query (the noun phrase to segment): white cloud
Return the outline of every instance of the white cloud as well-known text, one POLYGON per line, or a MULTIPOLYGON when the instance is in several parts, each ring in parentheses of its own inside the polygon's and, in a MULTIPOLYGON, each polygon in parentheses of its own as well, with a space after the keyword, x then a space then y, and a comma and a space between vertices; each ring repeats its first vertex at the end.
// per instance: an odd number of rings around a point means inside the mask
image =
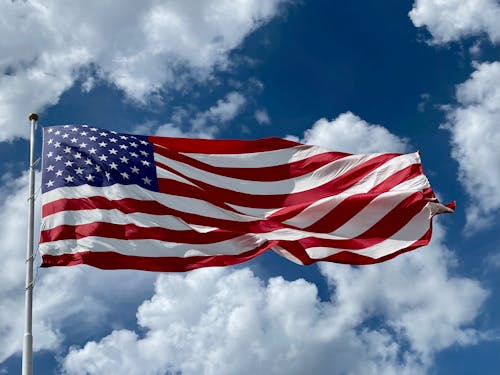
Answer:
POLYGON ((248 0, 228 1, 224 0, 168 2, 149 0, 124 5, 119 1, 90 1, 80 4, 60 0, 34 1, 25 2, 2 2, 0 6, 0 33, 2 37, 0 53, 0 141, 28 135, 28 127, 20 126, 29 112, 39 111, 58 102, 60 95, 73 85, 76 79, 82 78, 84 91, 91 89, 96 78, 104 79, 124 91, 129 98, 144 103, 166 90, 182 88, 190 79, 203 80, 209 77, 214 69, 224 69, 229 65, 228 52, 238 46, 249 33, 276 16, 281 0, 248 0))
POLYGON ((336 315, 340 321, 353 319, 353 316, 361 320, 373 315, 382 315, 390 328, 395 330, 397 335, 406 338, 424 362, 430 360, 433 354, 454 344, 463 345, 476 343, 482 335, 467 326, 480 312, 480 308, 487 294, 476 281, 466 278, 451 276, 449 270, 457 261, 443 243, 444 232, 438 222, 434 227, 434 238, 429 246, 373 267, 346 267, 336 264, 322 264, 322 270, 331 284, 336 287, 336 300, 341 308, 336 315))
POLYGON ((376 125, 370 124, 350 112, 341 114, 336 118, 330 121, 324 118, 319 120, 309 129, 305 131, 301 141, 305 143, 320 146, 332 150, 351 153, 395 152, 405 152, 408 148, 408 144, 407 140, 394 135, 381 125, 376 125))
POLYGON ((196 112, 192 109, 180 108, 176 108, 173 113, 169 122, 159 126, 153 122, 147 122, 136 126, 132 133, 141 134, 149 134, 153 133, 159 136, 178 137, 197 138, 214 138, 221 128, 240 114, 247 102, 246 98, 240 92, 229 92, 223 99, 219 99, 216 104, 204 111, 196 112))
POLYGON ((478 36, 476 35, 486 34, 492 42, 500 42, 500 4, 495 0, 416 0, 409 15, 413 23, 416 27, 426 27, 433 37, 432 43, 444 43, 452 41, 456 41, 463 37, 478 36))
POLYGON ((190 121, 191 125, 190 133, 194 136, 205 138, 213 138, 218 131, 221 125, 225 124, 234 119, 241 111, 246 103, 245 97, 240 92, 230 92, 225 98, 217 101, 216 105, 212 106, 206 111, 197 114, 194 119, 190 121))
POLYGON ((489 225, 494 215, 500 207, 500 196, 497 191, 500 184, 500 147, 500 84, 500 62, 477 64, 476 69, 468 80, 457 86, 456 93, 458 105, 454 107, 449 107, 447 113, 447 122, 445 126, 451 133, 452 155, 459 164, 459 179, 469 195, 471 202, 467 210, 467 224, 470 229, 477 229, 489 225))
POLYGON ((264 109, 260 109, 256 111, 254 115, 256 120, 260 125, 269 124, 271 122, 267 111, 264 109))
POLYGON ((321 270, 331 287, 331 298, 327 301, 319 301, 317 286, 304 280, 287 281, 280 277, 272 278, 266 282, 256 276, 248 269, 203 269, 183 274, 165 274, 157 278, 155 296, 138 307, 137 322, 147 332, 141 337, 131 330, 117 330, 98 341, 89 342, 81 348, 72 348, 62 363, 67 374, 104 374, 108 373, 151 374, 170 372, 186 374, 329 374, 424 374, 431 367, 434 353, 456 344, 463 345, 475 343, 480 336, 470 325, 478 315, 487 292, 471 279, 450 276, 448 269, 453 261, 437 235, 431 246, 380 265, 356 268, 345 265, 323 264, 321 270), (374 319, 381 320, 380 324, 369 323, 374 319))
MULTIPOLYGON (((148 293, 155 274, 133 271, 102 271, 83 266, 79 267, 53 268, 34 271, 39 275, 34 289, 33 320, 34 350, 57 350, 69 329, 80 330, 91 329, 108 324, 108 330, 120 324, 120 320, 115 317, 114 323, 107 319, 112 312, 108 295, 113 295, 113 305, 119 305, 133 298, 142 300, 148 293), (123 289, 128 291, 122 294, 123 289)), ((10 356, 21 351, 24 326, 23 312, 24 308, 24 287, 27 217, 28 204, 27 199, 27 174, 17 178, 5 175, 1 179, 4 183, 0 188, 0 219, 3 224, 0 228, 0 237, 2 241, 0 251, 3 267, 0 276, 0 336, 0 363, 10 356)), ((35 235, 38 236, 40 209, 39 200, 35 206, 35 235)), ((38 173, 35 180, 40 181, 38 173)))

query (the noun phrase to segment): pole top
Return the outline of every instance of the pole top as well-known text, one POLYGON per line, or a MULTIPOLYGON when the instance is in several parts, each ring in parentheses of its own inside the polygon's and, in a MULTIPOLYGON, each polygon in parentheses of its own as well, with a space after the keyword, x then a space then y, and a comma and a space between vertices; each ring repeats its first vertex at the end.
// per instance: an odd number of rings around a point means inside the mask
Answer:
POLYGON ((38 121, 39 117, 38 114, 34 113, 31 113, 29 116, 29 120, 32 121, 30 120, 38 121))

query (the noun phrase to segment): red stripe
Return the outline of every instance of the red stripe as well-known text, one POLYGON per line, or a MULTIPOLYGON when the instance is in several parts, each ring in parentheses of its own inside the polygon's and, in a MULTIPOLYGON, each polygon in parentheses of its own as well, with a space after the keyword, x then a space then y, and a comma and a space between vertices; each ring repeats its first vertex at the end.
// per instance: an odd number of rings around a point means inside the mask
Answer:
POLYGON ((111 252, 81 252, 73 254, 65 254, 56 256, 52 255, 43 255, 41 267, 60 266, 71 266, 80 264, 84 264, 103 269, 132 269, 162 272, 182 272, 204 267, 233 265, 247 261, 263 253, 276 244, 271 241, 253 250, 236 255, 196 256, 186 258, 172 257, 147 257, 129 256, 111 252))
POLYGON ((188 223, 226 229, 234 232, 247 233, 267 232, 283 228, 288 228, 290 227, 277 221, 263 220, 257 220, 249 222, 239 222, 230 220, 211 218, 206 216, 188 213, 170 208, 156 201, 144 201, 132 199, 111 200, 104 197, 88 197, 90 198, 68 199, 62 199, 42 205, 42 218, 57 212, 98 209, 108 210, 115 209, 120 211, 125 214, 134 213, 141 213, 157 215, 171 215, 180 218, 188 223))
POLYGON ((393 258, 401 254, 415 249, 419 247, 427 245, 430 241, 432 232, 432 222, 431 226, 427 232, 419 239, 409 246, 379 258, 373 258, 353 252, 347 251, 343 251, 321 259, 315 259, 309 258, 304 248, 300 243, 289 241, 285 248, 282 242, 280 245, 300 260, 305 265, 309 265, 320 261, 324 261, 356 265, 366 265, 380 263, 393 258))
POLYGON ((197 189, 190 185, 168 179, 160 178, 158 180, 159 191, 163 193, 194 198, 201 199, 211 202, 217 202, 221 203, 221 198, 227 203, 246 207, 257 208, 273 208, 293 206, 305 202, 313 202, 322 198, 338 194, 360 181, 374 170, 396 156, 385 154, 369 160, 364 163, 353 168, 348 172, 324 184, 308 190, 289 194, 261 195, 256 195, 239 192, 211 185, 199 180, 185 176, 169 167, 157 162, 156 165, 162 168, 178 175, 195 184, 200 189, 197 189))
MULTIPOLYGON (((83 238, 89 236, 94 236, 133 240, 138 239, 155 239, 170 242, 198 244, 210 244, 238 237, 246 233, 263 233, 285 227, 282 223, 261 220, 250 224, 226 221, 227 226, 221 229, 206 233, 200 233, 193 231, 178 231, 155 227, 139 227, 133 224, 121 225, 101 222, 74 226, 68 225, 59 226, 49 230, 41 231, 40 243, 59 240, 83 238)), ((428 202, 422 198, 422 193, 417 192, 406 199, 373 226, 355 238, 345 239, 328 239, 313 237, 309 237, 295 241, 305 248, 320 246, 353 250, 359 250, 379 243, 393 235, 408 223, 428 202)), ((278 240, 279 245, 286 249, 286 244, 291 241, 278 240)))
MULTIPOLYGON (((365 193, 355 194, 345 198, 340 205, 351 210, 351 212, 340 211, 335 208, 328 213, 320 220, 328 222, 333 226, 333 220, 337 220, 338 223, 344 223, 358 213, 361 209, 365 207, 374 199, 379 195, 388 191, 406 180, 419 176, 421 173, 421 168, 420 164, 413 164, 402 170, 395 173, 365 193), (348 208, 351 203, 352 207, 348 208)), ((305 202, 305 203, 283 208, 270 215, 269 219, 284 221, 291 219, 308 207, 314 202, 305 202)), ((314 225, 321 225, 319 221, 314 225)), ((343 224, 338 224, 337 227, 343 224)), ((331 232, 331 229, 326 232, 331 232)))
POLYGON ((396 173, 371 189, 367 194, 357 194, 348 197, 319 220, 305 229, 314 232, 324 232, 328 233, 333 231, 343 225, 367 206, 378 196, 382 193, 388 191, 402 182, 417 176, 421 174, 420 164, 414 164, 396 173))
POLYGON ((223 176, 245 180, 258 181, 277 181, 301 176, 314 171, 327 164, 350 155, 346 153, 332 152, 327 152, 309 157, 309 158, 285 164, 266 167, 246 168, 220 167, 208 164, 166 148, 155 146, 154 152, 163 156, 169 159, 184 163, 195 168, 208 172, 223 176))
MULTIPOLYGON (((221 255, 206 257, 197 256, 188 258, 166 257, 146 257, 128 256, 111 252, 82 252, 74 254, 52 255, 43 255, 41 267, 60 266, 72 266, 80 264, 85 264, 103 269, 133 269, 160 272, 182 272, 204 267, 235 265, 250 260, 266 251, 276 244, 271 242, 258 249, 237 255, 221 255)), ((428 244, 431 237, 432 229, 430 228, 422 238, 416 241, 411 245, 395 252, 379 258, 373 258, 347 251, 338 253, 323 259, 310 259, 299 244, 292 246, 293 242, 285 248, 306 265, 312 264, 321 261, 327 261, 355 265, 363 265, 374 264, 386 261, 406 252, 428 244)))
POLYGON ((284 248, 288 249, 287 245, 291 242, 299 244, 302 248, 319 247, 326 247, 350 250, 360 250, 377 244, 391 237, 407 224, 414 216, 420 212, 427 203, 426 201, 421 199, 422 195, 419 191, 401 202, 395 209, 391 211, 383 218, 370 228, 356 237, 347 239, 327 239, 312 236, 305 238, 294 241, 280 241, 279 245, 284 248))
POLYGON ((224 140, 202 139, 180 138, 153 136, 149 136, 148 139, 151 143, 174 150, 177 152, 204 154, 234 154, 253 153, 280 150, 297 146, 302 146, 302 144, 289 140, 273 137, 255 140, 224 140))
POLYGON ((153 239, 167 242, 171 242, 191 244, 209 244, 228 240, 242 235, 243 233, 230 232, 226 230, 216 230, 205 233, 201 233, 191 230, 171 230, 159 227, 143 227, 132 224, 116 224, 104 222, 95 222, 91 223, 78 225, 61 225, 51 229, 41 231, 40 236, 40 243, 71 239, 79 239, 92 236, 129 240, 146 239, 153 239))

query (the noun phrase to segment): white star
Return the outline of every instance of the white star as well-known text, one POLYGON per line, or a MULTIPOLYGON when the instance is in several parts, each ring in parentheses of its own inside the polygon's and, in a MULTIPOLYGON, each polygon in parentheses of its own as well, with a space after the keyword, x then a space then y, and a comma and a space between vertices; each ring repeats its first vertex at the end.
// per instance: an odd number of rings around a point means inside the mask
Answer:
POLYGON ((45 155, 49 158, 53 156, 53 152, 51 151, 45 155))
POLYGON ((130 155, 137 158, 138 156, 138 154, 134 152, 131 152, 130 155))
POLYGON ((138 145, 136 142, 131 142, 130 145, 135 148, 139 146, 138 145))
POLYGON ((47 188, 48 187, 52 187, 54 185, 54 181, 50 180, 46 183, 47 188))
POLYGON ((90 165, 92 165, 92 160, 89 158, 88 157, 85 161, 85 164, 90 165))
POLYGON ((54 166, 53 165, 49 165, 46 169, 48 171, 53 171, 54 170, 54 166))
POLYGON ((95 148, 91 148, 89 151, 90 154, 95 154, 97 150, 95 148))
POLYGON ((90 182, 94 180, 95 176, 94 176, 90 174, 86 176, 86 179, 90 182))
POLYGON ((129 179, 129 175, 125 172, 123 172, 119 174, 122 175, 124 179, 129 179))
POLYGON ((70 175, 69 175, 65 178, 64 178, 68 183, 71 182, 73 182, 74 178, 70 175))
POLYGON ((144 145, 148 145, 148 142, 144 141, 145 140, 140 140, 140 143, 144 145))
POLYGON ((128 139, 128 137, 123 135, 122 136, 121 134, 120 139, 124 140, 128 139))
POLYGON ((150 185, 152 180, 147 177, 145 177, 141 179, 144 181, 144 184, 149 185, 150 185))
POLYGON ((53 134, 58 135, 60 134, 60 131, 58 130, 53 134))
POLYGON ((109 141, 115 143, 117 142, 117 139, 115 138, 110 138, 109 141))
POLYGON ((71 141, 73 143, 77 143, 78 139, 76 138, 72 138, 71 141))
POLYGON ((78 128, 74 127, 75 128, 70 129, 75 132, 76 131, 78 131, 78 128))
POLYGON ((61 155, 57 155, 55 158, 56 161, 58 161, 62 160, 62 156, 61 155))
POLYGON ((129 159, 124 156, 120 158, 120 161, 123 163, 127 163, 129 159))
POLYGON ((64 134, 63 134, 62 138, 64 139, 69 137, 69 135, 70 134, 66 133, 64 134))
POLYGON ((68 162, 67 160, 64 164, 69 167, 70 167, 75 163, 73 162, 68 160, 68 162))
POLYGON ((99 156, 99 159, 102 161, 106 161, 107 160, 107 156, 106 155, 103 155, 99 156))
POLYGON ((109 154, 116 155, 117 154, 117 150, 113 148, 114 149, 110 149, 109 152, 109 154))
POLYGON ((101 167, 98 165, 96 165, 95 168, 96 172, 101 172, 101 167))
POLYGON ((141 163, 146 166, 149 166, 150 164, 151 163, 145 160, 141 160, 141 163))
POLYGON ((51 144, 53 143, 53 139, 51 139, 46 143, 51 144))
POLYGON ((86 132, 84 131, 80 133, 80 135, 85 136, 89 133, 86 132))
POLYGON ((71 127, 69 126, 71 125, 65 125, 62 127, 67 128, 71 127))
POLYGON ((63 171, 62 170, 58 170, 55 174, 55 175, 60 177, 61 176, 62 176, 63 171))
POLYGON ((97 128, 93 127, 89 129, 92 131, 97 131, 97 128))
POLYGON ((100 142, 99 145, 101 147, 106 147, 107 143, 105 142, 100 142))
POLYGON ((109 131, 113 134, 117 134, 117 132, 112 130, 113 131, 109 131))
POLYGON ((85 170, 80 167, 79 166, 76 170, 75 168, 75 173, 79 175, 80 173, 81 175, 84 171, 85 170))
POLYGON ((147 157, 148 155, 149 154, 145 151, 141 150, 140 152, 142 155, 147 157))
POLYGON ((139 172, 139 168, 138 168, 135 166, 131 167, 132 174, 133 173, 134 173, 138 174, 139 172))
POLYGON ((52 133, 53 132, 53 128, 49 128, 51 129, 48 129, 48 133, 52 133))
POLYGON ((129 146, 123 144, 119 146, 121 149, 127 149, 128 147, 129 146))
POLYGON ((80 148, 84 148, 88 145, 84 142, 83 142, 79 145, 80 148))
POLYGON ((88 138, 92 141, 96 141, 97 139, 97 137, 93 136, 92 136, 88 138))
POLYGON ((64 150, 65 153, 70 153, 71 151, 71 149, 68 145, 64 150))
POLYGON ((117 169, 118 165, 116 163, 112 162, 113 163, 109 164, 109 167, 112 169, 117 169))
POLYGON ((57 148, 58 148, 62 145, 61 144, 60 142, 56 142, 55 144, 54 142, 54 147, 57 148))
POLYGON ((75 152, 74 158, 76 159, 80 159, 82 157, 81 153, 77 152, 76 154, 75 152))
POLYGON ((105 132, 101 132, 99 133, 101 137, 102 135, 103 137, 107 136, 107 133, 105 132))
POLYGON ((107 170, 105 173, 105 175, 106 177, 108 181, 109 181, 111 177, 110 178, 110 174, 107 170))

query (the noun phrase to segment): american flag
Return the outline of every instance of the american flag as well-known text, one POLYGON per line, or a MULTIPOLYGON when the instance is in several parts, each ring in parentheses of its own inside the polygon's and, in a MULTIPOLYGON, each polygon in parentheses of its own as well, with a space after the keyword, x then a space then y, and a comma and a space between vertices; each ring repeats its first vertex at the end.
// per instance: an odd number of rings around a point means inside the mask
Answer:
POLYGON ((419 154, 346 154, 277 138, 248 141, 191 139, 123 134, 85 125, 44 127, 42 175, 42 219, 39 249, 42 255, 42 266, 61 266, 86 264, 105 269, 129 268, 156 271, 184 271, 200 267, 231 265, 251 259, 270 249, 299 264, 327 261, 354 264, 367 264, 380 262, 428 243, 431 236, 431 217, 437 213, 453 212, 454 205, 444 206, 438 202, 422 170, 419 154))

